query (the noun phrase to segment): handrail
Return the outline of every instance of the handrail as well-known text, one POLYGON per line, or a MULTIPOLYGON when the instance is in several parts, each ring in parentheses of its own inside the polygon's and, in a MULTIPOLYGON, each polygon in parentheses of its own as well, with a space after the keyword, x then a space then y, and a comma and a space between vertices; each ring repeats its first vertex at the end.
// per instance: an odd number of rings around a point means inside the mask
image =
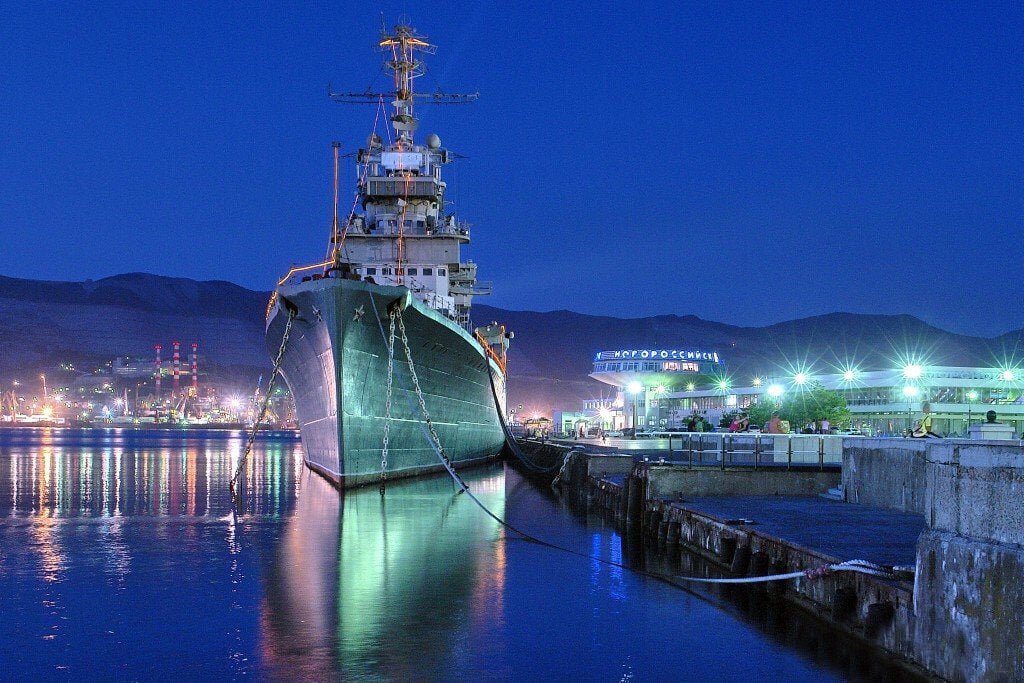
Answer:
POLYGON ((477 340, 490 358, 494 360, 501 370, 503 374, 507 374, 506 369, 506 360, 495 353, 484 337, 478 332, 478 331, 474 331, 474 335, 477 340))

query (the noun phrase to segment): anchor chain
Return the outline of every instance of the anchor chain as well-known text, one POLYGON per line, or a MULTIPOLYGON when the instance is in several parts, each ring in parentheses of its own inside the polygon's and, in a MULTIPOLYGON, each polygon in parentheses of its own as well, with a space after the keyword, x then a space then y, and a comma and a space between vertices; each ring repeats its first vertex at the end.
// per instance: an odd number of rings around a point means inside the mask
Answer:
POLYGON ((245 449, 229 484, 230 491, 234 493, 235 485, 243 470, 247 459, 251 452, 257 434, 268 409, 275 383, 279 373, 284 353, 286 349, 294 319, 297 315, 297 308, 288 305, 288 315, 283 333, 280 347, 274 361, 273 371, 269 379, 267 389, 259 413, 256 417, 251 434, 249 435, 245 449))
POLYGON ((385 495, 387 475, 389 440, 391 421, 391 410, 393 390, 394 359, 395 325, 396 311, 392 309, 389 313, 390 322, 389 327, 388 352, 388 362, 386 392, 385 419, 383 437, 379 491, 381 496, 385 495))
POLYGON ((409 368, 413 386, 425 424, 436 449, 450 473, 457 479, 457 483, 465 490, 470 489, 467 483, 456 473, 436 431, 426 406, 423 393, 421 389, 413 360, 404 322, 400 310, 395 309, 392 314, 392 327, 396 317, 405 355, 409 368))

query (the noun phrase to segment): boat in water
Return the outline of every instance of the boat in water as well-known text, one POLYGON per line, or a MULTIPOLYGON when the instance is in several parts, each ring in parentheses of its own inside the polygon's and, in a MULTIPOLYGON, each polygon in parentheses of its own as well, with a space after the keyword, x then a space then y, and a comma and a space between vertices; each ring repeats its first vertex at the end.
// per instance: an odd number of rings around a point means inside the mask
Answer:
POLYGON ((490 287, 477 281, 476 264, 461 259, 460 248, 470 241, 469 227, 447 209, 441 169, 454 158, 433 133, 421 145, 413 139, 419 123, 413 114, 413 102, 460 103, 475 100, 475 95, 418 94, 412 89, 415 78, 425 72, 418 55, 436 50, 410 26, 400 25, 378 41, 394 79, 393 93, 331 93, 337 101, 376 104, 379 115, 389 104, 392 110, 383 137, 374 128, 365 147, 355 153, 359 181, 352 210, 344 220, 338 215, 338 143, 334 143, 334 217, 327 257, 323 262, 291 269, 279 283, 268 305, 266 335, 268 348, 293 396, 306 464, 342 487, 350 487, 492 459, 501 453, 506 439, 504 428, 506 355, 511 334, 495 322, 474 329, 470 315, 473 296, 490 293, 490 287))

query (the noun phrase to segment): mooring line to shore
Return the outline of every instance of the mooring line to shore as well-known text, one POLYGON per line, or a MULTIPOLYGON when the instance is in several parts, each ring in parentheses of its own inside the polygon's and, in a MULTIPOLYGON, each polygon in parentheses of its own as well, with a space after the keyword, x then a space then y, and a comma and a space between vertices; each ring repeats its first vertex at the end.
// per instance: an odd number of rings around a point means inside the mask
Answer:
MULTIPOLYGON (((643 576, 665 582, 691 593, 685 586, 677 584, 676 580, 691 583, 720 584, 746 584, 805 578, 810 579, 821 578, 835 572, 856 572, 888 579, 896 579, 896 568, 887 567, 863 560, 852 560, 784 574, 751 577, 731 578, 696 577, 658 574, 573 549, 541 539, 520 529, 496 514, 474 495, 468 485, 456 471, 450 460, 444 452, 439 438, 433 428, 419 385, 400 309, 396 307, 388 313, 396 319, 402 332, 401 336, 408 365, 421 410, 429 430, 426 435, 428 443, 437 456, 442 465, 458 486, 481 510, 500 525, 529 542, 628 571, 643 576)), ((376 305, 372 304, 383 337, 384 331, 376 305)))

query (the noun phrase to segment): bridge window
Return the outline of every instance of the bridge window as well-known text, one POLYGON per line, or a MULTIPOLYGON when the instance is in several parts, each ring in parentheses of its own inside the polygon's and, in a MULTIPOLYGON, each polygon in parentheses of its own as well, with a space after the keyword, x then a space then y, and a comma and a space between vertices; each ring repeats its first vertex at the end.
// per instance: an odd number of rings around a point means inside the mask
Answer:
POLYGON ((423 275, 426 276, 430 276, 434 273, 432 268, 424 268, 423 271, 423 275))
POLYGON ((371 275, 376 275, 377 271, 378 270, 374 267, 370 267, 366 268, 366 274, 371 275))
POLYGON ((411 275, 417 275, 419 269, 415 268, 409 268, 408 270, 408 274, 411 275))

